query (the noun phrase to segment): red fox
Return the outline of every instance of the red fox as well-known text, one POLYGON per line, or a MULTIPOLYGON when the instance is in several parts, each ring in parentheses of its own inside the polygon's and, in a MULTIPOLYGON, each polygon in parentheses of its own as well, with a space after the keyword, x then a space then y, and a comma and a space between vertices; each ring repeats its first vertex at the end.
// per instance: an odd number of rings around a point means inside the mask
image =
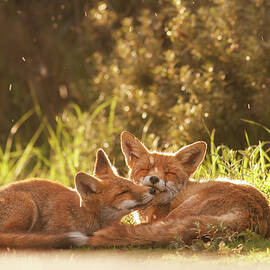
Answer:
POLYGON ((114 171, 105 153, 101 148, 97 153, 96 162, 94 172, 95 177, 82 172, 77 173, 75 179, 76 191, 56 183, 45 180, 37 180, 23 181, 8 185, 0 190, 0 247, 19 248, 64 248, 72 246, 79 246, 87 244, 89 236, 95 231, 104 227, 118 220, 123 216, 151 202, 155 193, 155 189, 144 186, 138 186, 127 180, 117 175, 114 171))
POLYGON ((190 175, 195 171, 204 158, 206 150, 206 143, 200 141, 182 148, 174 154, 151 152, 136 138, 128 132, 122 132, 122 149, 129 167, 131 180, 137 183, 158 189, 160 193, 155 196, 151 205, 141 213, 147 216, 149 223, 130 226, 119 224, 95 232, 93 237, 90 237, 89 244, 96 247, 101 246, 117 246, 136 245, 165 246, 180 238, 185 244, 191 244, 193 239, 202 238, 206 240, 214 236, 213 228, 220 227, 220 223, 230 232, 242 232, 248 229, 255 231, 265 237, 270 237, 270 211, 268 202, 262 193, 252 186, 241 181, 218 180, 212 181, 196 182, 189 179, 190 175))

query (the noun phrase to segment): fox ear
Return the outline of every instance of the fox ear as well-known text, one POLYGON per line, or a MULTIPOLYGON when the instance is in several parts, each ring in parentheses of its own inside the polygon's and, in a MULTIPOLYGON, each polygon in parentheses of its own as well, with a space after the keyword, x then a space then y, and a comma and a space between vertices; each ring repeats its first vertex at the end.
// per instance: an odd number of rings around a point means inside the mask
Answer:
POLYGON ((125 156, 125 158, 127 165, 131 166, 135 159, 138 159, 143 155, 148 153, 148 151, 140 141, 132 134, 126 131, 123 131, 121 135, 121 149, 125 156))
POLYGON ((181 162, 185 171, 188 175, 189 176, 196 171, 197 167, 200 165, 204 158, 206 153, 207 145, 204 141, 199 141, 192 144, 186 146, 180 149, 175 155, 177 159, 181 162))
POLYGON ((81 196, 81 197, 85 199, 89 194, 98 193, 100 193, 102 189, 102 182, 98 179, 94 177, 82 172, 80 172, 76 174, 75 178, 75 182, 76 188, 79 193, 81 196))
POLYGON ((113 172, 112 166, 106 154, 103 149, 99 148, 96 155, 96 159, 94 171, 94 175, 99 177, 110 174, 111 175, 115 175, 114 170, 113 172))

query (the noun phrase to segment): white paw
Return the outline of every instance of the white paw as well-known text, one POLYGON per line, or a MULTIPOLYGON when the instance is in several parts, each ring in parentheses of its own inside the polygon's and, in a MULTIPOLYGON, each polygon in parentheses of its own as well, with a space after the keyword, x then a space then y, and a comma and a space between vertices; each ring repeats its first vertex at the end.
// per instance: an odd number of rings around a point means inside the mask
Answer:
POLYGON ((89 239, 86 235, 78 231, 74 232, 71 232, 67 233, 67 236, 72 243, 73 244, 78 247, 85 245, 88 243, 88 239, 89 239))

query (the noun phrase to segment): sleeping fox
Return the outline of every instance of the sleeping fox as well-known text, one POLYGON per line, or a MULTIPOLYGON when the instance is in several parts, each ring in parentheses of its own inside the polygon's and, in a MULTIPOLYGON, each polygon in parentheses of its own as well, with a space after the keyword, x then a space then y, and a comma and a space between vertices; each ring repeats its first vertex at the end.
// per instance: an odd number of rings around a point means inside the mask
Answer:
POLYGON ((19 248, 64 248, 72 246, 80 246, 88 243, 88 238, 93 232, 121 219, 121 217, 151 202, 155 193, 155 189, 147 186, 138 186, 127 180, 117 175, 113 170, 109 160, 101 148, 97 153, 94 174, 96 178, 80 171, 75 177, 76 190, 72 190, 57 183, 51 182, 47 180, 37 180, 23 181, 8 185, 0 190, 0 247, 19 248))
POLYGON ((144 220, 150 223, 130 226, 119 224, 108 227, 95 233, 93 237, 90 237, 89 244, 96 247, 101 246, 117 246, 134 245, 165 246, 176 240, 176 237, 187 244, 191 244, 192 240, 198 238, 208 239, 214 236, 212 228, 222 226, 232 232, 240 232, 250 229, 266 237, 270 237, 270 214, 268 201, 260 191, 248 184, 241 181, 220 180, 197 182, 188 179, 193 174, 204 158, 206 150, 206 143, 201 141, 192 144, 182 148, 175 153, 150 152, 137 138, 128 132, 123 132, 121 138, 122 150, 125 156, 126 162, 130 169, 130 179, 134 182, 146 186, 156 188, 159 192, 148 207, 140 213, 144 220))

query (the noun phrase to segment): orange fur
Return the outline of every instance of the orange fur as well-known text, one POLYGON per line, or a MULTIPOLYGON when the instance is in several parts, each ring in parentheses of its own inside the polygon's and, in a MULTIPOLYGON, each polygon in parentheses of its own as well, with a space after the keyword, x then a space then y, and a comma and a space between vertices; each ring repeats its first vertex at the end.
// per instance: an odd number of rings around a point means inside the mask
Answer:
POLYGON ((200 238, 206 239, 214 236, 211 225, 218 227, 221 223, 229 232, 240 232, 250 229, 266 237, 270 237, 270 214, 268 201, 262 193, 252 186, 241 181, 219 180, 212 181, 196 182, 189 180, 190 175, 194 172, 203 159, 206 151, 206 143, 198 142, 185 147, 174 154, 168 154, 148 151, 137 138, 125 131, 122 135, 122 147, 127 163, 130 168, 130 176, 132 181, 157 188, 160 192, 153 200, 151 205, 139 213, 149 223, 130 226, 117 224, 96 232, 90 239, 90 246, 110 246, 139 245, 162 246, 167 245, 178 238, 182 239, 185 243, 190 244, 193 239, 200 238))
POLYGON ((64 248, 64 247, 85 245, 89 237, 93 232, 117 221, 124 215, 150 202, 153 197, 153 191, 148 187, 138 186, 114 173, 105 153, 101 149, 97 153, 97 158, 95 168, 95 174, 99 179, 82 172, 78 173, 75 178, 76 190, 73 190, 56 183, 45 180, 37 180, 23 181, 8 185, 0 190, 0 247, 19 248, 64 248))

